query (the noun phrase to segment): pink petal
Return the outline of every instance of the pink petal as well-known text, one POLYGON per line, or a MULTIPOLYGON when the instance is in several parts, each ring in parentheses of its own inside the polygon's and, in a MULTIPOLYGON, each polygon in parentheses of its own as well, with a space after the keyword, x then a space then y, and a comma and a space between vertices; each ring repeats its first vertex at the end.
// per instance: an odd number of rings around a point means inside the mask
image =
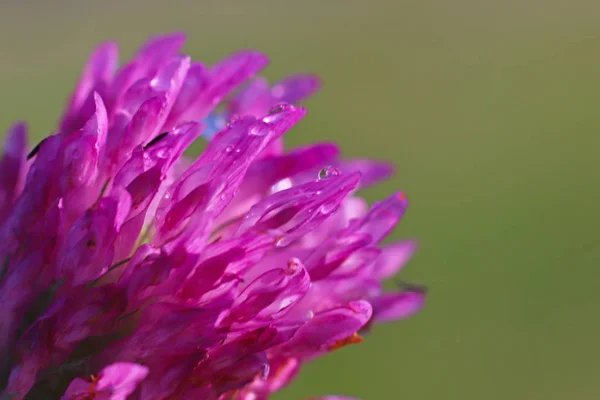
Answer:
POLYGON ((295 75, 284 79, 272 87, 271 92, 273 97, 277 102, 281 102, 293 104, 300 102, 310 96, 320 88, 321 84, 320 79, 315 75, 306 74, 304 75, 295 75))
POLYGON ((23 188, 25 178, 26 166, 27 126, 23 123, 18 123, 10 128, 6 136, 4 147, 4 153, 0 161, 0 171, 3 171, 0 175, 0 222, 4 220, 12 208, 14 201, 21 192, 23 188))
POLYGON ((334 176, 281 191, 273 194, 253 207, 245 216, 237 230, 236 234, 240 235, 247 231, 260 232, 266 232, 271 231, 279 237, 279 245, 285 246, 316 227, 338 208, 343 199, 356 186, 361 174, 355 174, 334 176))
POLYGON ((370 304, 365 301, 353 301, 342 307, 334 308, 317 314, 298 330, 291 340, 277 348, 277 354, 296 355, 306 357, 316 355, 337 346, 338 342, 350 337, 360 330, 370 320, 372 313, 372 309, 370 304))
POLYGON ((370 300, 373 306, 374 316, 374 320, 377 322, 385 322, 407 318, 421 310, 424 306, 426 297, 424 292, 416 291, 405 291, 405 292, 385 294, 370 300))
POLYGON ((404 240, 387 245, 382 248, 382 252, 376 260, 373 272, 374 276, 382 280, 392 277, 401 270, 412 257, 417 249, 417 243, 412 240, 404 240))
POLYGON ((89 58, 83 73, 72 95, 63 118, 60 125, 60 131, 67 134, 79 129, 85 120, 86 116, 81 114, 81 110, 87 100, 95 89, 102 85, 106 85, 112 78, 116 70, 118 63, 118 48, 115 43, 109 42, 98 47, 89 58))

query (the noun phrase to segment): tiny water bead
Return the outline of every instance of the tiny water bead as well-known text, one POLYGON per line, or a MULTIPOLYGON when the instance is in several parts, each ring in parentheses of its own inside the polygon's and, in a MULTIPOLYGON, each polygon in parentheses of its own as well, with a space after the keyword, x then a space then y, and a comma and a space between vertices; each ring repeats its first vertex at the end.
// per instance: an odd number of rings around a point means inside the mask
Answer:
POLYGON ((319 171, 318 176, 318 178, 322 180, 325 179, 337 176, 339 176, 341 172, 336 168, 332 166, 327 166, 319 171))
POLYGON ((295 257, 293 257, 289 259, 287 264, 289 269, 293 272, 297 271, 298 269, 302 264, 302 263, 299 258, 295 257))
POLYGON ((261 136, 259 137, 266 136, 270 131, 270 127, 266 124, 258 124, 259 123, 256 124, 250 128, 249 133, 250 135, 257 136, 261 136))
POLYGON ((293 182, 290 178, 286 178, 279 181, 271 187, 270 193, 272 194, 285 190, 289 189, 293 186, 293 182))
POLYGON ((282 104, 274 106, 270 109, 269 114, 262 119, 265 123, 270 124, 274 124, 286 117, 286 111, 291 109, 291 106, 287 104, 282 104))
POLYGON ((320 208, 319 211, 324 214, 332 214, 338 211, 339 207, 340 207, 338 203, 331 203, 327 204, 323 204, 320 208))
POLYGON ((286 104, 278 104, 274 106, 269 110, 269 115, 272 115, 280 113, 288 109, 289 109, 290 105, 286 104))

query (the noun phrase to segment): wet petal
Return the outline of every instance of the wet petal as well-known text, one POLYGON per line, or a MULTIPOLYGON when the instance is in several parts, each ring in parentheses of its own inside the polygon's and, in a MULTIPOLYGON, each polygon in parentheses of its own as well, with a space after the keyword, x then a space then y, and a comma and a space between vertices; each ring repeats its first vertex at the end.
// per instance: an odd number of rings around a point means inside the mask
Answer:
POLYGON ((289 244, 307 232, 313 229, 335 212, 344 198, 356 185, 360 177, 359 173, 354 174, 334 176, 330 178, 319 180, 275 193, 256 205, 246 214, 237 230, 236 234, 240 235, 248 231, 258 232, 272 232, 277 235, 282 246, 289 244))

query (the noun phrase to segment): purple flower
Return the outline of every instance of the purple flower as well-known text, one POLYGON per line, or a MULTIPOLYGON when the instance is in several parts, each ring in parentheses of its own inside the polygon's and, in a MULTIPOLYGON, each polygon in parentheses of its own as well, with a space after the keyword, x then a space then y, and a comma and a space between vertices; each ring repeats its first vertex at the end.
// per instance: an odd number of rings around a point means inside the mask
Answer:
POLYGON ((397 292, 383 293, 381 281, 398 273, 417 247, 413 241, 381 244, 406 212, 407 198, 399 192, 369 208, 356 191, 390 176, 391 166, 378 161, 341 159, 337 145, 321 143, 289 151, 284 150, 283 137, 307 112, 295 104, 319 89, 319 79, 305 74, 287 78, 271 87, 264 78, 253 78, 268 62, 263 54, 243 50, 209 68, 179 53, 185 37, 178 34, 151 39, 130 62, 119 69, 116 44, 103 44, 92 54, 56 131, 28 152, 25 123, 18 123, 8 132, 0 167, 0 399, 134 399, 139 400, 196 399, 264 399, 289 384, 305 362, 363 339, 360 334, 373 324, 408 317, 423 307, 425 294, 419 286, 403 285, 397 292), (208 148, 195 160, 187 160, 182 152, 202 134, 209 140, 208 148))

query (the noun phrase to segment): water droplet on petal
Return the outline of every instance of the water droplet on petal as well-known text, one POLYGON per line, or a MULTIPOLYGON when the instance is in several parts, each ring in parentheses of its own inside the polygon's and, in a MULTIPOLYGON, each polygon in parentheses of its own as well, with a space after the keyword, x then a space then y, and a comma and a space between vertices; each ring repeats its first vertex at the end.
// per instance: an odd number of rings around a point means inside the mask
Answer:
POLYGON ((328 204, 323 204, 320 208, 320 212, 323 214, 332 214, 336 212, 339 208, 339 204, 335 203, 332 203, 328 204))
POLYGON ((229 127, 233 124, 240 120, 241 118, 240 116, 234 115, 226 122, 227 127, 229 127))
POLYGON ((278 311, 282 310, 288 307, 294 303, 295 302, 296 302, 299 296, 297 295, 294 295, 286 297, 285 298, 281 300, 278 311))
POLYGON ((340 175, 340 171, 336 168, 331 166, 328 166, 319 171, 318 178, 321 179, 325 179, 336 176, 340 175))
POLYGON ((290 108, 290 105, 286 104, 278 104, 274 106, 269 110, 269 115, 271 115, 279 113, 285 110, 290 108))
POLYGON ((278 247, 284 247, 288 245, 288 241, 286 237, 287 236, 283 236, 279 238, 278 238, 276 242, 275 241, 275 246, 278 247))
POLYGON ((267 126, 261 125, 253 125, 249 130, 249 134, 253 136, 259 136, 261 137, 266 135, 269 133, 269 129, 267 126))
POLYGON ((292 257, 288 262, 288 267, 291 271, 293 274, 293 272, 297 271, 301 264, 301 261, 296 257, 292 257))
POLYGON ((268 115, 262 119, 262 121, 268 124, 272 124, 277 123, 280 119, 284 117, 286 115, 282 112, 291 108, 291 106, 287 104, 281 104, 275 106, 271 108, 268 115))
POLYGON ((291 179, 290 178, 286 178, 279 181, 271 187, 271 193, 276 193, 283 190, 286 190, 292 187, 293 184, 291 179))
POLYGON ((233 150, 233 146, 229 145, 231 146, 227 146, 225 149, 225 152, 228 153, 232 152, 233 150))
POLYGON ((165 158, 166 152, 167 154, 167 149, 163 149, 165 148, 158 150, 156 154, 157 157, 161 158, 165 158))

